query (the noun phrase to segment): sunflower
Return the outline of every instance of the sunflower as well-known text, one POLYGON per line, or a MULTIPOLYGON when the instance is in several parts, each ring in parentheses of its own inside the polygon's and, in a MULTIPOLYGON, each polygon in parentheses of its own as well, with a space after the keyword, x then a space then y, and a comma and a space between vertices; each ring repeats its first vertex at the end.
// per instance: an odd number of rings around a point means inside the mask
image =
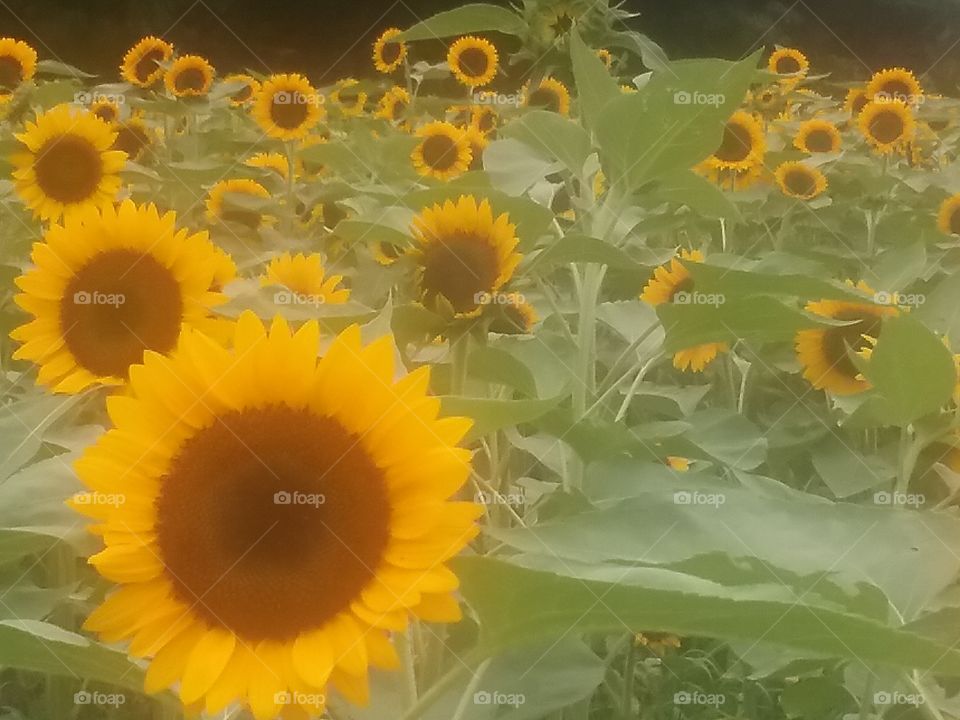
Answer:
POLYGON ((73 507, 98 521, 92 530, 103 537, 106 547, 89 561, 105 579, 121 585, 86 619, 85 628, 112 642, 129 641, 129 654, 150 659, 145 686, 152 693, 178 684, 181 701, 215 715, 238 699, 258 719, 321 716, 328 683, 357 705, 368 701, 368 667, 395 669, 400 665, 388 633, 405 631, 411 615, 427 622, 458 622, 462 613, 454 595, 459 579, 446 565, 477 533, 478 504, 449 500, 469 480, 470 452, 457 447, 472 421, 457 417, 438 418, 440 401, 428 394, 429 370, 425 367, 395 381, 393 339, 388 336, 364 347, 358 326, 343 331, 318 361, 319 325, 311 320, 293 333, 281 317, 266 327, 249 311, 238 319, 231 348, 224 348, 197 330, 187 329, 171 358, 148 352, 143 364, 132 369, 129 396, 112 398, 108 407, 114 426, 76 462, 77 473, 92 493, 74 499, 73 507), (124 495, 124 503, 95 502, 104 493, 124 495), (300 707, 283 708, 285 697, 300 707))
POLYGON ((712 169, 741 171, 750 169, 761 162, 765 151, 765 140, 762 125, 752 114, 741 110, 734 113, 725 124, 721 144, 711 157, 705 161, 706 166, 712 169))
POLYGON ((490 105, 473 105, 470 109, 470 113, 469 124, 475 127, 485 134, 487 134, 495 130, 499 122, 499 116, 495 108, 490 105))
POLYGON ((246 74, 229 74, 223 80, 223 84, 235 84, 240 88, 230 95, 230 104, 235 107, 243 106, 253 101, 254 97, 260 89, 261 85, 259 81, 251 76, 246 74))
POLYGON ((464 135, 470 145, 471 151, 471 163, 469 167, 470 170, 481 170, 483 167, 483 154, 490 141, 480 129, 473 125, 467 125, 464 130, 464 135))
POLYGON ((337 82, 330 95, 330 99, 339 109, 344 116, 355 117, 362 114, 367 100, 367 93, 359 89, 360 82, 353 78, 346 78, 337 82))
POLYGON ((665 464, 671 469, 677 472, 688 472, 692 461, 686 458, 677 456, 667 456, 665 459, 665 464))
POLYGON ((120 119, 120 108, 117 102, 105 98, 98 99, 91 103, 88 109, 90 113, 109 125, 120 119))
POLYGON ((899 101, 907 105, 917 105, 923 102, 923 88, 912 72, 903 68, 890 68, 875 73, 867 85, 865 92, 869 100, 880 102, 899 101))
POLYGON ((507 297, 507 302, 497 306, 497 312, 490 325, 489 330, 495 333, 515 335, 531 333, 539 318, 533 306, 526 302, 520 294, 510 293, 507 297))
POLYGON ((860 130, 869 143, 881 154, 891 153, 913 138, 916 128, 916 122, 910 109, 903 101, 896 100, 883 102, 873 101, 867 103, 859 114, 858 121, 860 130))
POLYGON ((735 191, 745 190, 755 185, 765 178, 765 166, 760 162, 756 162, 747 168, 733 170, 717 168, 706 163, 702 163, 693 169, 724 190, 735 191))
POLYGON ((482 87, 489 84, 496 77, 498 64, 498 52, 494 44, 485 39, 472 36, 459 37, 448 50, 447 61, 452 73, 458 82, 470 88, 482 87))
POLYGON ((207 94, 212 86, 215 73, 213 66, 203 57, 195 55, 185 55, 176 59, 164 73, 164 84, 169 93, 177 97, 199 97, 207 94))
POLYGON ((607 70, 611 70, 613 63, 613 57, 609 50, 602 48, 596 51, 596 55, 604 64, 607 70))
POLYGON ((308 255, 300 254, 292 255, 288 252, 272 259, 260 279, 260 283, 262 287, 280 286, 300 295, 313 297, 326 304, 343 304, 349 299, 349 290, 337 287, 343 279, 341 275, 326 276, 321 256, 315 253, 308 255))
POLYGON ((845 99, 844 106, 845 110, 853 119, 857 119, 860 113, 870 100, 865 89, 861 88, 851 88, 848 92, 845 99))
POLYGON ((0 38, 0 94, 10 94, 24 82, 31 79, 36 72, 37 60, 37 53, 31 46, 24 42, 10 38, 0 38))
POLYGON ((467 171, 472 159, 470 144, 464 132, 450 123, 439 121, 434 121, 417 130, 417 136, 423 138, 413 151, 411 156, 414 167, 422 175, 444 180, 455 177, 467 171))
POLYGON ((385 74, 392 73, 403 64, 407 53, 407 48, 405 43, 397 39, 403 32, 397 28, 389 28, 378 37, 373 46, 373 58, 375 67, 378 72, 385 74))
POLYGON ((405 254, 405 248, 388 241, 381 241, 374 243, 371 251, 374 259, 379 265, 388 266, 393 264, 405 254))
MULTIPOLYGON (((871 387, 849 356, 850 350, 856 353, 871 347, 870 339, 879 338, 883 318, 898 314, 897 307, 866 302, 820 300, 807 303, 806 310, 819 316, 850 323, 842 326, 802 330, 797 334, 795 344, 798 359, 804 369, 803 375, 815 388, 829 391, 836 395, 854 395, 871 387)), ((876 293, 862 281, 856 287, 871 296, 876 293)))
POLYGON ((170 61, 174 52, 173 46, 165 41, 155 37, 150 36, 142 39, 127 52, 120 68, 123 79, 128 82, 139 87, 148 88, 155 84, 165 74, 162 64, 170 61))
POLYGON ((410 96, 408 91, 404 88, 396 86, 385 92, 379 102, 376 117, 391 121, 398 121, 402 120, 410 104, 410 96))
POLYGON ((419 268, 418 281, 421 298, 431 306, 441 297, 459 317, 478 314, 482 309, 481 295, 492 295, 498 292, 511 278, 522 257, 516 250, 518 242, 515 225, 511 223, 507 213, 494 217, 489 201, 484 199, 478 204, 474 196, 461 196, 456 203, 450 200, 423 210, 414 220, 412 231, 418 246, 411 252, 419 268))
POLYGON ((288 159, 284 154, 277 152, 260 152, 252 156, 243 162, 246 166, 254 168, 271 170, 285 180, 289 177, 289 163, 288 159))
POLYGON ((770 55, 768 63, 769 72, 788 77, 781 78, 781 82, 793 84, 805 77, 809 69, 809 62, 804 53, 799 50, 791 48, 779 48, 770 55))
POLYGON ((62 104, 37 117, 35 122, 26 122, 26 132, 14 135, 25 147, 11 158, 15 168, 13 175, 17 193, 34 214, 44 220, 56 220, 90 207, 102 207, 112 203, 121 185, 119 174, 126 159, 125 153, 110 149, 117 137, 106 124, 91 114, 62 104))
POLYGON ((112 147, 116 150, 124 151, 130 160, 137 161, 148 148, 152 146, 156 139, 156 132, 146 124, 142 117, 134 116, 114 124, 117 135, 112 147))
POLYGON ((941 204, 938 216, 938 227, 944 234, 960 236, 960 192, 948 198, 941 204))
POLYGON ((646 647, 653 653, 659 657, 663 657, 669 648, 676 650, 681 647, 681 639, 673 634, 653 632, 636 633, 634 642, 637 647, 646 647))
POLYGON ((325 115, 322 98, 305 77, 297 74, 282 74, 272 76, 264 82, 255 96, 252 112, 254 118, 263 131, 270 137, 282 140, 304 139, 325 115))
POLYGON ((841 136, 837 126, 828 121, 819 119, 812 119, 802 123, 795 138, 793 143, 796 148, 806 153, 834 153, 839 151, 841 147, 841 136))
POLYGON ((786 95, 781 85, 777 84, 773 84, 754 91, 750 92, 748 97, 751 107, 757 112, 768 118, 776 117, 784 111, 786 102, 786 95))
POLYGON ((780 164, 776 169, 774 175, 779 186, 784 195, 793 198, 805 200, 810 200, 822 194, 826 189, 828 184, 825 176, 819 169, 799 161, 788 161, 780 164))
POLYGON ((529 107, 543 109, 559 113, 564 116, 568 116, 570 111, 570 93, 564 84, 552 77, 548 77, 541 80, 536 88, 525 93, 525 104, 529 107))
POLYGON ((244 195, 255 198, 271 198, 270 192, 262 185, 252 180, 246 179, 231 179, 217 182, 210 189, 206 200, 207 216, 209 220, 238 223, 254 230, 267 222, 268 218, 256 210, 238 209, 225 207, 226 194, 244 195))
POLYGON ((13 356, 39 364, 38 383, 52 387, 55 392, 76 393, 93 384, 120 384, 126 379, 130 365, 141 362, 146 349, 164 353, 174 350, 182 325, 204 318, 209 308, 226 299, 210 290, 213 275, 212 250, 205 233, 190 236, 186 229, 177 230, 174 211, 161 216, 153 205, 137 206, 128 199, 116 209, 109 204, 101 211, 68 218, 63 225, 53 224, 32 251, 33 268, 15 280, 21 292, 14 301, 34 318, 11 333, 13 340, 23 343, 13 356))

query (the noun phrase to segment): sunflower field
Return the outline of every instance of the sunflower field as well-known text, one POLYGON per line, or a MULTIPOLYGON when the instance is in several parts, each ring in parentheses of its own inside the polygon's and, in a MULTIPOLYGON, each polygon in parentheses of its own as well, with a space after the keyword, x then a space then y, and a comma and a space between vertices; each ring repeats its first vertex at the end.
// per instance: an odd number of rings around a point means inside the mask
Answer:
POLYGON ((213 66, 202 50, 148 35, 131 47, 113 77, 93 76, 16 37, 0 38, 0 720, 308 720, 782 720, 960 719, 960 101, 921 72, 895 66, 847 79, 819 71, 813 52, 771 45, 741 59, 670 59, 628 11, 611 1, 525 0, 514 8, 467 3, 404 28, 381 28, 364 75, 321 86, 309 71, 268 74, 213 66))

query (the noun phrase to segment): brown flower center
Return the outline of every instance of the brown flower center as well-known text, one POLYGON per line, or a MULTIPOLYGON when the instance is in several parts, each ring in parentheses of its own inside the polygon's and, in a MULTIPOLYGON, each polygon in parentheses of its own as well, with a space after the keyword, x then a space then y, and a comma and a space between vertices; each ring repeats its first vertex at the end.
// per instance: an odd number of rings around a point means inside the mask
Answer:
POLYGON ((806 147, 808 151, 816 153, 822 153, 829 152, 833 150, 834 143, 832 134, 825 130, 819 129, 811 132, 806 136, 806 147))
POLYGON ((308 116, 308 107, 298 91, 288 91, 278 91, 273 97, 270 109, 270 116, 275 125, 285 130, 291 130, 299 128, 306 120, 308 116))
POLYGON ((458 313, 470 312, 478 308, 478 294, 492 291, 499 275, 499 264, 497 250, 483 239, 469 233, 456 233, 450 236, 435 239, 425 248, 422 259, 423 271, 421 284, 424 295, 428 298, 443 296, 458 313))
POLYGON ((886 144, 892 143, 900 139, 906 129, 902 118, 896 112, 888 110, 883 110, 876 115, 871 121, 869 127, 870 133, 878 142, 886 144))
POLYGON ((715 154, 716 158, 724 162, 742 162, 749 157, 753 147, 751 134, 747 128, 737 123, 729 122, 725 126, 722 142, 715 154))
POLYGON ((778 74, 793 74, 799 72, 802 68, 800 62, 795 58, 791 56, 785 56, 778 59, 776 66, 776 70, 778 74))
POLYGON ((426 138, 422 144, 423 159, 427 166, 434 170, 441 171, 447 171, 455 166, 459 155, 457 142, 446 134, 438 134, 426 138))
POLYGON ((466 75, 471 78, 477 78, 481 77, 487 73, 489 68, 489 59, 486 52, 483 49, 475 47, 468 47, 459 56, 458 63, 460 70, 466 75))
POLYGON ((853 310, 844 310, 833 316, 837 320, 854 322, 850 325, 831 328, 824 332, 823 351, 828 367, 851 379, 855 379, 860 374, 859 370, 849 357, 848 347, 854 352, 858 352, 871 346, 863 335, 875 338, 879 337, 882 324, 880 317, 853 310))
POLYGON ((9 56, 0 56, 0 88, 7 90, 14 90, 22 82, 23 76, 23 69, 20 63, 16 58, 9 56))
POLYGON ((179 72, 175 78, 174 85, 177 91, 181 93, 189 92, 198 93, 203 91, 206 85, 207 77, 203 70, 198 67, 188 67, 179 72))
POLYGON ((548 88, 540 87, 529 94, 528 99, 528 105, 532 107, 536 107, 555 112, 560 112, 560 97, 556 92, 548 88))
POLYGON ((784 184, 790 193, 795 196, 802 198, 809 198, 816 194, 817 190, 817 185, 815 176, 807 170, 794 168, 785 173, 784 184))
POLYGON ((38 149, 34 163, 34 171, 37 183, 46 196, 65 204, 76 203, 91 198, 96 192, 103 175, 103 165, 100 153, 94 145, 84 138, 77 135, 67 134, 50 139, 38 149))
POLYGON ((150 78, 158 69, 158 63, 162 62, 165 58, 165 54, 163 50, 158 48, 154 48, 147 51, 137 62, 134 68, 134 73, 137 79, 141 82, 147 82, 150 78))

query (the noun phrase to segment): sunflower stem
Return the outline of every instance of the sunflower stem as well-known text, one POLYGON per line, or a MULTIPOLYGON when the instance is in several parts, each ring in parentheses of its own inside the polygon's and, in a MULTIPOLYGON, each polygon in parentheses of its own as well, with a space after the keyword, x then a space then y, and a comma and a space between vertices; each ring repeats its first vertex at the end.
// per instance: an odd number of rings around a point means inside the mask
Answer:
POLYGON ((414 650, 409 631, 397 633, 396 637, 403 674, 403 706, 405 710, 415 707, 417 703, 418 695, 414 650))
POLYGON ((284 218, 287 238, 292 236, 295 223, 294 219, 296 212, 297 201, 295 195, 294 173, 295 161, 295 152, 291 141, 286 141, 284 145, 288 168, 287 169, 286 186, 287 206, 287 211, 284 218))
POLYGON ((450 390, 452 396, 464 396, 467 382, 470 335, 468 331, 451 337, 450 341, 451 365, 451 370, 450 390))
MULTIPOLYGON (((584 270, 583 280, 580 287, 580 306, 577 337, 578 347, 578 361, 577 366, 579 382, 574 387, 573 398, 574 421, 577 422, 584 417, 587 407, 588 399, 594 395, 596 383, 595 370, 596 312, 599 295, 605 271, 605 266, 589 263, 584 270)), ((573 473, 568 477, 567 490, 578 489, 582 486, 584 471, 583 461, 578 461, 573 469, 573 473)))
POLYGON ((634 695, 634 686, 635 666, 637 658, 636 644, 631 637, 623 677, 624 682, 620 707, 623 720, 629 720, 632 715, 634 695))
POLYGON ((399 720, 419 720, 431 707, 441 697, 453 687, 467 674, 473 672, 472 668, 477 659, 469 654, 461 658, 461 662, 455 663, 451 669, 435 683, 428 688, 417 700, 415 705, 405 711, 399 720))
POLYGON ((474 700, 474 695, 482 680, 484 675, 492 660, 488 658, 477 668, 467 685, 450 720, 461 720, 466 716, 468 709, 474 700))

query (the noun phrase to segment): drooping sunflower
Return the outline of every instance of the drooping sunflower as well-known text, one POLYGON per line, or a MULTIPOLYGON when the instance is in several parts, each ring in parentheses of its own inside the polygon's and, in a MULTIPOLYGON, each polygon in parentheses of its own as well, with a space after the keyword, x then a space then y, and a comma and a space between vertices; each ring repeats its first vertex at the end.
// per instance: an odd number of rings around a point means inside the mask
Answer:
POLYGON ((212 65, 203 57, 196 55, 184 55, 177 58, 170 66, 164 74, 164 84, 169 93, 177 97, 199 97, 207 94, 213 85, 215 71, 212 65))
POLYGON ((872 101, 866 104, 858 116, 858 123, 861 132, 871 146, 880 154, 888 154, 897 150, 913 138, 916 130, 916 121, 909 107, 902 101, 894 100, 892 101, 872 101))
POLYGON ((353 78, 345 78, 337 82, 330 94, 330 100, 340 111, 344 116, 355 117, 363 114, 366 102, 368 97, 366 92, 361 89, 359 81, 353 78))
POLYGON ((321 96, 305 77, 298 74, 282 74, 272 76, 264 82, 255 96, 252 112, 254 119, 265 133, 272 138, 283 140, 297 140, 305 138, 324 116, 325 112, 321 96))
POLYGON ((779 186, 784 195, 793 198, 805 200, 810 200, 820 195, 826 190, 828 183, 824 174, 817 168, 799 161, 787 161, 780 164, 776 169, 774 175, 779 186))
POLYGON ((22 41, 5 37, 0 39, 0 94, 7 95, 13 92, 24 82, 31 79, 36 72, 37 58, 37 53, 30 45, 22 41))
MULTIPOLYGON (((870 386, 850 357, 849 352, 860 352, 871 347, 870 339, 875 340, 879 337, 883 318, 899 314, 898 309, 894 306, 871 303, 830 300, 820 300, 807 303, 806 310, 820 316, 850 323, 846 325, 804 330, 797 334, 795 344, 798 359, 804 369, 803 375, 815 388, 826 390, 836 395, 851 395, 866 391, 870 386)), ((874 291, 862 281, 855 287, 870 295, 875 295, 874 291)))
POLYGON ((869 101, 869 98, 865 89, 856 87, 850 89, 845 97, 844 108, 853 120, 857 119, 860 113, 869 101))
POLYGON ((840 151, 842 140, 838 128, 831 122, 820 119, 811 119, 802 123, 793 142, 794 146, 801 151, 809 153, 833 153, 840 151))
POLYGON ((522 257, 516 250, 519 240, 507 213, 495 217, 488 199, 477 202, 473 196, 461 196, 456 203, 450 200, 425 209, 415 218, 412 230, 417 246, 410 252, 418 266, 419 293, 425 303, 432 306, 440 298, 451 307, 457 316, 473 316, 482 311, 481 294, 494 295, 510 280, 522 257))
POLYGON ((466 36, 458 39, 450 46, 447 56, 447 62, 452 73, 458 82, 470 88, 483 87, 493 81, 497 73, 499 56, 496 47, 488 39, 471 36, 466 36))
POLYGON ((923 89, 920 83, 912 72, 903 68, 888 68, 875 73, 867 85, 865 92, 869 100, 878 102, 895 101, 900 101, 909 106, 917 105, 923 102, 923 89))
POLYGON ((152 86, 164 76, 164 69, 161 65, 170 61, 173 56, 174 48, 170 43, 156 37, 150 36, 142 39, 126 53, 120 68, 123 79, 130 83, 139 87, 147 88, 152 86))
POLYGON ((230 96, 230 104, 235 107, 240 107, 252 102, 256 94, 260 89, 261 85, 259 81, 250 75, 244 74, 230 74, 223 78, 223 84, 233 84, 237 85, 239 89, 230 96))
MULTIPOLYGON (((704 258, 703 253, 698 250, 689 251, 682 248, 679 253, 679 257, 672 257, 669 263, 657 267, 652 278, 643 289, 639 298, 653 307, 666 303, 672 303, 679 292, 691 292, 694 288, 694 282, 684 262, 703 262, 704 258)), ((701 372, 721 353, 730 350, 726 343, 708 343, 681 350, 673 355, 673 366, 679 370, 697 372, 701 372)))
POLYGON ((275 152, 261 152, 255 154, 243 162, 246 166, 254 168, 271 170, 285 180, 289 177, 289 163, 288 159, 283 153, 275 152))
POLYGON ((117 122, 113 125, 117 135, 112 148, 126 153, 129 159, 135 161, 141 158, 147 150, 153 145, 157 138, 157 134, 155 130, 147 125, 141 116, 131 116, 125 120, 117 122))
POLYGON ((410 96, 408 91, 404 88, 396 86, 385 92, 379 102, 376 117, 396 122, 402 120, 410 104, 410 96))
POLYGON ((107 406, 114 426, 75 463, 80 479, 94 494, 77 497, 72 506, 97 521, 91 530, 104 538, 106 548, 89 559, 99 574, 120 586, 87 618, 85 628, 112 642, 127 641, 130 655, 150 659, 144 687, 152 693, 177 685, 182 702, 215 716, 236 700, 248 707, 257 720, 322 716, 328 684, 357 705, 368 702, 368 668, 398 669, 400 663, 388 633, 405 631, 411 616, 430 622, 458 622, 462 613, 454 595, 459 579, 446 565, 477 533, 478 504, 450 500, 469 479, 470 451, 456 447, 472 423, 463 417, 438 418, 441 402, 428 394, 428 367, 395 380, 393 339, 388 336, 364 347, 356 325, 342 332, 318 361, 319 331, 316 321, 305 322, 294 334, 280 317, 267 328, 250 311, 240 315, 230 349, 189 328, 170 358, 147 352, 144 363, 132 369, 128 396, 111 398, 107 406), (124 496, 124 503, 96 503, 107 490, 124 496))
POLYGON ((759 121, 751 114, 742 110, 734 113, 725 124, 721 143, 717 150, 704 162, 708 168, 732 171, 742 171, 750 169, 761 162, 765 152, 766 145, 763 129, 759 121))
POLYGON ((166 353, 174 349, 184 323, 193 323, 205 317, 209 309, 226 299, 210 290, 215 267, 209 261, 213 252, 204 232, 190 236, 187 229, 177 229, 174 211, 161 216, 153 205, 137 206, 128 199, 117 208, 108 205, 100 212, 85 213, 49 227, 42 243, 35 244, 32 254, 33 268, 15 280, 20 292, 14 301, 34 318, 11 333, 13 340, 23 343, 13 356, 39 364, 38 382, 58 392, 75 393, 95 384, 115 385, 126 381, 129 367, 142 361, 145 350, 166 353))
POLYGON ((91 103, 88 109, 90 113, 94 115, 109 125, 120 119, 120 108, 118 104, 112 100, 106 99, 98 99, 91 103))
POLYGON ((381 73, 388 74, 398 69, 404 62, 407 52, 407 48, 405 43, 397 39, 403 32, 397 28, 389 28, 378 37, 373 46, 373 59, 376 70, 381 73))
POLYGON ((422 139, 413 151, 411 157, 415 169, 422 175, 444 180, 458 176, 467 171, 472 159, 470 144, 462 130, 447 122, 435 121, 420 128, 416 135, 422 139))
POLYGON ((938 214, 938 227, 944 234, 960 236, 960 192, 946 199, 941 205, 938 214))
POLYGON ((770 72, 786 77, 781 78, 781 82, 785 82, 789 84, 794 84, 805 77, 809 69, 809 61, 802 51, 792 48, 779 48, 769 56, 768 67, 770 72))
POLYGON ((315 297, 325 304, 341 304, 348 301, 350 293, 348 289, 338 287, 344 278, 340 275, 326 275, 321 256, 316 253, 305 255, 301 253, 294 255, 288 252, 271 259, 260 279, 260 283, 262 287, 280 286, 300 295, 315 297))
POLYGON ((510 293, 507 298, 507 302, 497 306, 495 314, 489 328, 490 332, 513 335, 531 333, 539 319, 535 309, 519 295, 515 293, 510 293))
POLYGON ((479 170, 483 168, 483 155, 484 151, 490 142, 484 133, 477 127, 473 125, 469 125, 464 128, 464 134, 470 146, 471 152, 471 163, 469 167, 470 170, 479 170))
POLYGON ((219 181, 210 188, 206 201, 207 217, 212 221, 232 222, 240 224, 252 229, 260 227, 268 221, 268 217, 254 210, 228 208, 225 201, 227 194, 244 195, 256 198, 270 198, 270 192, 262 185, 252 180, 240 178, 219 181))
POLYGON ((15 189, 26 205, 41 219, 54 221, 92 207, 103 207, 112 203, 121 185, 119 174, 126 159, 125 153, 110 149, 117 137, 104 122, 87 112, 62 104, 37 117, 35 122, 26 122, 25 132, 14 135, 24 146, 23 151, 13 155, 15 189))
POLYGON ((570 92, 562 82, 550 76, 541 80, 536 88, 528 89, 525 93, 525 103, 528 107, 549 110, 564 116, 569 116, 571 100, 570 92))

